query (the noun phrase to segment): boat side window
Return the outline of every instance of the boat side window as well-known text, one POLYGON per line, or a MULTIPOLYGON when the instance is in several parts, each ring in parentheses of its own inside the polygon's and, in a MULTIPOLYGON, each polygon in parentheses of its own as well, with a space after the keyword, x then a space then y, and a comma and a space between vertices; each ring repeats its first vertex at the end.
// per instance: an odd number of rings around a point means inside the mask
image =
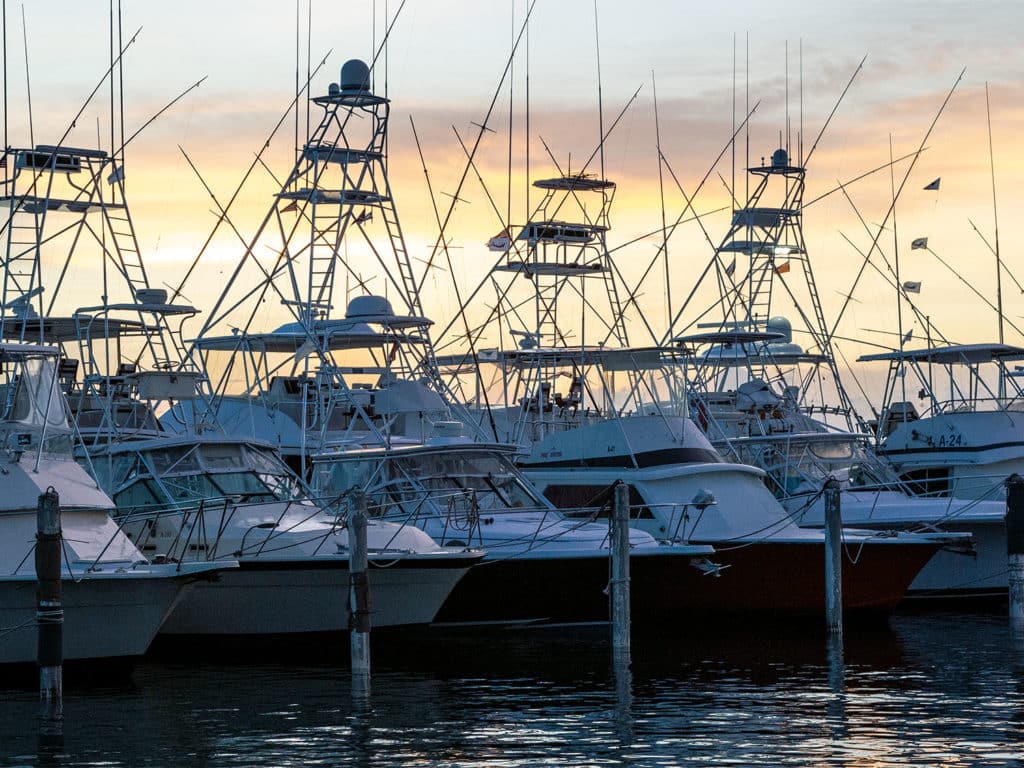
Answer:
POLYGON ((248 465, 260 474, 289 475, 291 470, 272 452, 250 446, 245 446, 245 457, 248 465))
POLYGON ((829 461, 845 461, 853 458, 854 454, 854 444, 849 441, 831 441, 829 442, 812 442, 810 445, 810 450, 817 458, 829 461))
MULTIPOLYGON (((91 462, 97 481, 101 487, 109 493, 115 492, 123 486, 137 478, 140 474, 140 462, 137 453, 119 455, 112 457, 108 455, 95 455, 91 456, 91 462)), ((148 470, 142 466, 141 473, 148 475, 148 470)))
POLYGON ((152 450, 145 452, 156 474, 162 477, 165 473, 188 472, 198 472, 200 468, 196 455, 196 446, 191 446, 185 447, 177 446, 152 450))
POLYGON ((344 460, 340 461, 328 461, 319 464, 316 472, 317 492, 321 497, 331 498, 350 488, 365 487, 375 469, 375 462, 367 460, 344 460))
MULTIPOLYGON (((612 493, 611 486, 605 485, 548 485, 542 494, 557 507, 565 511, 566 515, 572 517, 590 517, 595 516, 602 519, 608 518, 611 513, 612 493)), ((629 485, 630 518, 634 519, 653 519, 654 516, 643 497, 634 485, 629 485)))
POLYGON ((145 479, 140 479, 113 495, 114 500, 120 511, 131 513, 155 508, 161 503, 158 493, 155 489, 151 480, 145 479))
POLYGON ((199 501, 203 499, 211 499, 225 496, 221 489, 213 483, 208 475, 197 473, 196 474, 164 476, 160 478, 174 502, 188 501, 199 501))
MULTIPOLYGON (((262 476, 258 476, 250 472, 226 472, 207 476, 208 482, 216 488, 218 496, 240 496, 247 501, 271 501, 288 499, 287 490, 283 490, 284 496, 279 496, 272 487, 265 482, 262 476)), ((267 477, 271 484, 275 482, 274 477, 267 477)))
POLYGON ((211 469, 228 469, 245 467, 241 445, 237 444, 203 444, 201 448, 201 456, 204 464, 211 469))
POLYGON ((539 506, 537 499, 521 484, 516 477, 510 474, 492 475, 486 478, 488 483, 501 506, 508 508, 534 508, 539 506))
POLYGON ((911 492, 916 495, 935 496, 946 496, 949 491, 949 479, 950 471, 948 467, 941 468, 927 468, 908 471, 902 474, 901 478, 907 485, 911 492))

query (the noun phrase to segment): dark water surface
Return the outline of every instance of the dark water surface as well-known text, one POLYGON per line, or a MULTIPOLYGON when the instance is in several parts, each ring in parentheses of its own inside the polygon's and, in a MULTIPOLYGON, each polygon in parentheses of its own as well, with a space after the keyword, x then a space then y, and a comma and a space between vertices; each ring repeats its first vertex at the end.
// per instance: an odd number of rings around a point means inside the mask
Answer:
POLYGON ((28 690, 0 690, 0 766, 45 765, 108 766, 677 765, 1024 766, 1024 642, 1014 638, 1002 616, 962 614, 893 616, 887 628, 848 630, 841 650, 818 631, 754 628, 721 632, 696 624, 655 637, 634 637, 633 670, 619 673, 611 665, 606 627, 375 636, 372 692, 368 700, 352 700, 344 644, 338 649, 339 663, 312 661, 307 649, 280 650, 273 662, 145 662, 128 683, 67 691, 62 739, 40 738, 35 692, 28 690))

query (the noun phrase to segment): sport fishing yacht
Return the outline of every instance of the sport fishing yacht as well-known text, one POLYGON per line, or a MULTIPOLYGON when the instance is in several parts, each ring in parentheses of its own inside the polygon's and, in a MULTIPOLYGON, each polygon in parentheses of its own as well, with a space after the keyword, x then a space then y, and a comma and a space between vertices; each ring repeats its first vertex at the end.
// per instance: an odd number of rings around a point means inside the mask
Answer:
POLYGON ((775 151, 770 164, 750 168, 752 193, 746 205, 734 212, 731 227, 714 255, 727 289, 721 304, 727 310, 717 329, 675 336, 688 386, 677 397, 685 398, 697 423, 724 456, 765 469, 767 486, 803 526, 822 527, 824 514, 822 487, 830 477, 840 482, 843 523, 876 530, 969 532, 975 539, 975 548, 954 542, 933 558, 909 587, 908 597, 963 596, 1005 587, 1005 552, 992 548, 992 533, 1001 528, 1004 505, 998 501, 940 499, 901 479, 873 449, 871 436, 852 408, 834 354, 830 329, 825 321, 802 228, 805 168, 790 163, 786 150, 775 151), (797 307, 796 314, 810 325, 800 330, 814 347, 807 351, 794 338, 795 329, 787 318, 774 314, 781 299, 803 296, 810 310, 797 307))
POLYGON ((1024 348, 1002 344, 943 345, 862 356, 860 362, 887 362, 889 367, 876 434, 878 453, 890 461, 903 480, 927 495, 968 499, 1005 498, 1003 484, 1011 474, 1024 472, 1024 394, 1019 383, 1023 368, 1014 364, 1024 360, 1024 348), (922 411, 911 400, 916 395, 922 411))
MULTIPOLYGON (((674 347, 630 345, 627 315, 636 302, 623 285, 606 243, 614 182, 582 172, 535 181, 542 198, 526 224, 504 230, 517 233, 494 249, 503 251, 472 296, 480 301, 489 285, 496 292, 488 326, 470 321, 483 310, 468 303, 446 330, 471 348, 438 359, 470 405, 478 427, 520 447, 519 464, 529 479, 560 508, 600 507, 612 482, 630 484, 635 527, 662 539, 714 546, 718 578, 702 578, 685 596, 684 608, 718 612, 815 613, 824 606, 823 533, 798 526, 796 518, 766 487, 764 470, 734 461, 725 461, 686 414, 685 402, 673 402, 670 393, 684 386, 684 371, 674 347), (462 327, 479 328, 466 338, 462 327)), ((843 598, 848 609, 887 610, 898 602, 915 576, 943 543, 936 537, 846 530, 846 541, 856 541, 861 557, 848 564, 843 598)))
MULTIPOLYGON (((354 59, 342 66, 341 81, 311 101, 321 116, 280 193, 192 345, 193 359, 199 359, 213 391, 209 400, 177 403, 161 419, 168 428, 186 431, 188 424, 218 422, 231 434, 268 442, 280 449, 291 467, 314 484, 317 495, 332 499, 355 487, 367 491, 371 512, 393 523, 417 526, 454 552, 471 545, 489 550, 483 564, 468 575, 439 614, 447 621, 602 620, 607 618, 608 525, 566 519, 528 486, 502 446, 474 440, 473 426, 442 381, 435 364, 429 321, 421 310, 418 282, 406 249, 387 176, 385 148, 390 102, 371 91, 369 68, 354 59), (485 509, 473 537, 457 535, 445 524, 467 502, 485 509), (369 292, 351 253, 372 252, 374 273, 390 287, 388 298, 369 292), (262 232, 287 233, 267 264, 259 263, 262 232), (267 331, 257 327, 272 319, 261 298, 278 295, 284 317, 267 331), (358 278, 355 297, 345 289, 350 278, 358 278), (341 318, 331 312, 338 305, 347 307, 341 318)), ((665 570, 700 576, 690 562, 704 563, 711 547, 659 543, 639 530, 631 538, 637 560, 650 564, 650 573, 638 567, 632 581, 637 596, 633 614, 662 611, 665 570)))
POLYGON ((73 457, 74 433, 68 423, 68 411, 57 382, 58 352, 54 347, 7 342, 0 344, 0 534, 0 664, 36 662, 36 609, 34 551, 38 497, 52 487, 60 498, 63 557, 61 576, 64 611, 63 656, 67 661, 132 660, 145 654, 165 619, 197 579, 212 579, 235 566, 232 561, 153 564, 108 516, 113 504, 73 457))
MULTIPOLYGON (((66 147, 38 147, 33 151, 12 151, 10 190, 23 202, 6 234, 3 335, 60 345, 65 355, 55 372, 83 439, 77 458, 117 503, 112 512, 147 555, 165 561, 213 564, 240 561, 243 565, 217 582, 203 585, 178 604, 161 631, 166 635, 276 635, 347 630, 349 613, 343 595, 348 579, 349 549, 345 503, 323 511, 267 444, 227 439, 215 419, 178 425, 183 435, 164 429, 157 412, 181 413, 180 404, 209 403, 209 385, 184 353, 180 324, 199 312, 154 286, 137 240, 125 193, 122 153, 66 147), (59 309, 82 293, 68 275, 103 266, 103 300, 61 316, 59 309)), ((459 578, 481 557, 481 553, 440 548, 420 531, 381 522, 368 529, 371 566, 370 584, 375 594, 372 622, 380 627, 429 623, 459 578)))

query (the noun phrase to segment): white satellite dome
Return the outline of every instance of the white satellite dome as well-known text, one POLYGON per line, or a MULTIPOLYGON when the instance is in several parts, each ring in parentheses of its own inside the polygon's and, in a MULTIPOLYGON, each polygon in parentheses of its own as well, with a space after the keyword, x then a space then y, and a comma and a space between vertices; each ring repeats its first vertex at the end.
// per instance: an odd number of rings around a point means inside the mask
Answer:
POLYGON ((355 319, 371 317, 391 317, 395 315, 393 309, 387 298, 373 295, 356 296, 349 301, 345 315, 346 319, 355 319))
POLYGON ((782 338, 776 340, 777 343, 792 343, 792 324, 786 317, 780 316, 775 316, 768 319, 766 330, 769 332, 781 334, 782 338))
POLYGON ((358 59, 353 59, 346 62, 341 68, 340 81, 339 85, 342 91, 368 91, 370 80, 370 70, 366 63, 358 59))

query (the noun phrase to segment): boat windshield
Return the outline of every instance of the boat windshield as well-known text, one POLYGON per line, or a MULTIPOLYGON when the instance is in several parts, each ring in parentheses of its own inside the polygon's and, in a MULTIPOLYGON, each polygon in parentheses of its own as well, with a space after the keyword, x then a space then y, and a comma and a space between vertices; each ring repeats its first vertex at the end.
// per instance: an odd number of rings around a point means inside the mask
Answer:
POLYGON ((41 447, 42 455, 48 458, 72 459, 72 442, 66 407, 56 376, 56 359, 49 357, 26 357, 4 361, 0 383, 0 433, 4 448, 13 453, 33 453, 41 447))
POLYGON ((102 485, 112 490, 117 505, 125 512, 170 505, 177 507, 225 499, 247 502, 264 502, 294 500, 305 496, 300 484, 287 468, 269 449, 242 443, 201 443, 194 445, 179 445, 145 449, 108 458, 101 456, 94 459, 94 464, 102 485))
POLYGON ((353 487, 365 487, 375 504, 396 505, 408 513, 424 511, 438 512, 446 506, 467 504, 480 511, 547 507, 504 455, 479 450, 443 449, 438 451, 393 454, 386 457, 333 457, 318 464, 316 484, 322 495, 353 487))
POLYGON ((741 461, 765 468, 770 486, 778 498, 819 490, 830 477, 849 482, 850 487, 867 488, 894 487, 899 483, 896 477, 866 446, 863 439, 839 435, 827 440, 780 439, 771 441, 735 442, 741 461))

